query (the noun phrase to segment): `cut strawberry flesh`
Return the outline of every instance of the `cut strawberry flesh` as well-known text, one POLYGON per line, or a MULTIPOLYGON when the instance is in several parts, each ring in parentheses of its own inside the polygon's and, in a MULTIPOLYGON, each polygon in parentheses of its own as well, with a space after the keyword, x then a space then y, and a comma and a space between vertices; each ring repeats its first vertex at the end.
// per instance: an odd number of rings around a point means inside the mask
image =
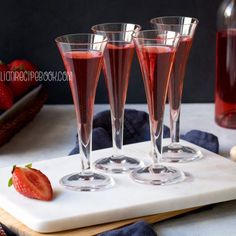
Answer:
POLYGON ((52 199, 53 195, 52 187, 51 186, 50 182, 46 176, 41 172, 38 170, 31 168, 25 168, 15 167, 14 171, 12 176, 13 184, 16 190, 23 195, 30 198, 34 198, 36 199, 48 201, 52 199))

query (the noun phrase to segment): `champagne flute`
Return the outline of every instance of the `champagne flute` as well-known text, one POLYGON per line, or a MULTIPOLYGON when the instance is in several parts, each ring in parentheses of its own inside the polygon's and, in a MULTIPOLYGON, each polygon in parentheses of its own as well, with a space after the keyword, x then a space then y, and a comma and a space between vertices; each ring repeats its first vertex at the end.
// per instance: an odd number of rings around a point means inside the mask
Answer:
POLYGON ((141 29, 139 25, 127 23, 106 23, 104 24, 99 24, 92 27, 93 32, 104 35, 108 38, 108 43, 104 52, 103 67, 107 89, 108 89, 109 100, 111 111, 112 132, 113 152, 114 152, 112 156, 103 158, 95 162, 95 167, 108 172, 117 173, 124 173, 144 165, 142 162, 134 158, 124 155, 123 150, 123 137, 124 115, 124 109, 130 75, 130 71, 134 52, 133 34, 141 29))
POLYGON ((91 170, 92 123, 94 101, 95 97, 96 89, 102 65, 103 53, 107 43, 107 39, 105 36, 94 34, 71 34, 61 36, 55 39, 65 66, 69 79, 70 88, 72 93, 75 109, 77 121, 77 126, 79 141, 81 164, 82 169, 81 172, 70 174, 61 178, 60 183, 65 187, 73 190, 84 191, 94 191, 110 187, 115 183, 111 177, 95 172, 91 170))
POLYGON ((179 40, 179 35, 177 32, 161 30, 144 30, 146 31, 141 31, 135 34, 134 40, 143 78, 145 89, 148 106, 150 122, 150 128, 152 151, 153 164, 131 171, 131 177, 137 182, 146 184, 163 185, 171 184, 183 181, 185 178, 185 173, 173 167, 166 166, 161 164, 162 158, 162 147, 163 125, 163 118, 166 99, 168 86, 172 68, 175 57, 176 48, 177 48, 179 40))
POLYGON ((180 142, 180 113, 183 85, 186 67, 190 52, 195 31, 198 24, 198 20, 194 18, 189 17, 175 16, 166 16, 164 17, 159 17, 155 18, 150 21, 153 27, 158 30, 169 30, 177 32, 180 34, 180 37, 178 49, 177 49, 174 63, 169 86, 169 93, 168 93, 170 108, 170 121, 171 139, 171 143, 163 148, 163 160, 170 162, 185 162, 192 161, 198 159, 202 157, 201 151, 188 146, 182 145, 180 142))

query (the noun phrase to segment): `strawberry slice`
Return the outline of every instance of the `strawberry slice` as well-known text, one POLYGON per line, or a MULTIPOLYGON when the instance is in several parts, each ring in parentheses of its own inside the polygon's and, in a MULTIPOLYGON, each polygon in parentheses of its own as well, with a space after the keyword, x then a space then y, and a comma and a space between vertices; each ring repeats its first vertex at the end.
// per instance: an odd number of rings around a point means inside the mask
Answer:
POLYGON ((26 197, 45 201, 49 201, 52 200, 53 196, 53 191, 49 179, 40 171, 31 167, 31 165, 27 165, 26 167, 18 167, 14 166, 12 172, 12 177, 9 181, 8 186, 9 186, 13 185, 17 192, 18 192, 26 197))

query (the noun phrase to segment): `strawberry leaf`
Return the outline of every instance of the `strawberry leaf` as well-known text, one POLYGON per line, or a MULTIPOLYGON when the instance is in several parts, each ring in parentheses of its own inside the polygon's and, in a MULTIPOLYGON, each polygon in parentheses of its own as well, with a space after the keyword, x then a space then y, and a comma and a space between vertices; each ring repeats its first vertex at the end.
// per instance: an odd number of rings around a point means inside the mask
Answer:
POLYGON ((32 163, 28 163, 30 164, 25 165, 25 167, 30 168, 32 168, 32 163))
POLYGON ((13 181, 11 177, 8 182, 8 187, 11 187, 13 185, 13 181))
MULTIPOLYGON (((8 182, 8 187, 11 187, 13 185, 13 181, 11 177, 8 182)), ((28 163, 30 164, 25 165, 25 167, 30 168, 32 167, 32 163, 28 163)), ((13 175, 13 173, 15 169, 16 165, 13 165, 13 167, 11 172, 13 175)))

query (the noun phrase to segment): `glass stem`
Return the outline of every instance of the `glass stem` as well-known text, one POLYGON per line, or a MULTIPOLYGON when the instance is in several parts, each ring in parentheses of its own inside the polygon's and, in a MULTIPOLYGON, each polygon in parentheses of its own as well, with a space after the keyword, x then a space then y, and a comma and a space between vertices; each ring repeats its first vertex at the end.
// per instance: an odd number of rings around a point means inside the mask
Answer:
POLYGON ((153 162, 154 166, 157 165, 159 165, 162 160, 162 145, 163 127, 161 124, 161 126, 158 130, 158 132, 154 131, 156 130, 151 130, 151 136, 152 152, 153 162))
POLYGON ((171 141, 171 145, 176 145, 176 144, 178 145, 179 144, 180 128, 180 105, 179 108, 176 110, 172 109, 170 104, 170 131, 171 141))
POLYGON ((81 165, 82 171, 81 169, 82 174, 84 174, 89 170, 91 169, 91 161, 90 163, 91 157, 91 152, 92 144, 91 146, 92 140, 92 131, 91 133, 87 143, 85 144, 83 143, 81 135, 81 128, 79 128, 78 135, 79 140, 79 144, 81 159, 81 165))
POLYGON ((112 135, 113 151, 113 157, 117 158, 121 158, 123 155, 123 135, 124 117, 124 112, 123 110, 122 115, 120 118, 115 118, 111 111, 111 115, 112 131, 112 135))

